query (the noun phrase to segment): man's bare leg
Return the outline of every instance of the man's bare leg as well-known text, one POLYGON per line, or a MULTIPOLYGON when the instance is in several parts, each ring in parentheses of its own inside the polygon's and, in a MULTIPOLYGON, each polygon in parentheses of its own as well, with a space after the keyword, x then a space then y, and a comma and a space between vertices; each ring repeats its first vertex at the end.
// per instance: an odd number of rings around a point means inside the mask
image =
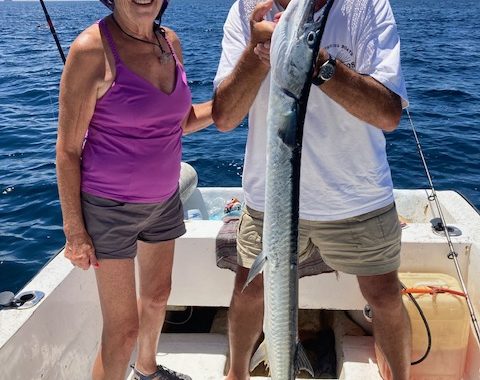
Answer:
POLYGON ((382 353, 391 370, 392 380, 409 380, 410 372, 411 350, 411 329, 409 317, 402 300, 400 283, 398 277, 397 270, 383 275, 373 276, 358 276, 358 280, 362 293, 373 311, 373 326, 375 341, 382 353))
POLYGON ((225 380, 246 380, 250 378, 249 373, 249 366, 254 347, 262 331, 264 306, 263 301, 263 276, 259 275, 242 291, 248 276, 249 269, 238 266, 237 271, 234 290, 228 314, 229 324, 230 369, 225 380))

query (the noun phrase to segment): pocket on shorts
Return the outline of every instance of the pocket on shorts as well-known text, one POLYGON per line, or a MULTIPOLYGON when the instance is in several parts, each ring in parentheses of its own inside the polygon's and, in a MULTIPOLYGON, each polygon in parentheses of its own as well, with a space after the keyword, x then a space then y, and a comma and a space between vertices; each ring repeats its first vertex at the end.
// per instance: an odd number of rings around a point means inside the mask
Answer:
POLYGON ((238 236, 241 230, 245 214, 245 211, 243 211, 240 216, 236 231, 237 232, 237 236, 238 236))
POLYGON ((401 227, 398 215, 394 206, 392 209, 385 213, 378 216, 378 221, 382 232, 383 238, 386 242, 394 241, 400 238, 401 234, 401 227))
POLYGON ((363 220, 355 230, 355 234, 360 245, 364 247, 375 247, 390 244, 400 239, 401 233, 401 229, 397 213, 395 207, 393 207, 385 213, 363 220))
POLYGON ((247 241, 252 243, 261 244, 262 240, 261 233, 262 229, 260 226, 261 223, 250 215, 248 212, 243 212, 240 218, 238 225, 237 233, 237 237, 242 240, 247 241))

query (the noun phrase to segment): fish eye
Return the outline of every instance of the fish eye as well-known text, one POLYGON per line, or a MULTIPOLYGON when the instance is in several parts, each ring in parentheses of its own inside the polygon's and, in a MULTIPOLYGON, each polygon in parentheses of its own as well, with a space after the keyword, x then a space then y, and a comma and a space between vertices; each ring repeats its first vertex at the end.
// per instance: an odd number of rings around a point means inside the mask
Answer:
POLYGON ((307 38, 307 42, 309 46, 312 46, 315 41, 316 37, 316 33, 313 31, 312 31, 308 33, 307 38))

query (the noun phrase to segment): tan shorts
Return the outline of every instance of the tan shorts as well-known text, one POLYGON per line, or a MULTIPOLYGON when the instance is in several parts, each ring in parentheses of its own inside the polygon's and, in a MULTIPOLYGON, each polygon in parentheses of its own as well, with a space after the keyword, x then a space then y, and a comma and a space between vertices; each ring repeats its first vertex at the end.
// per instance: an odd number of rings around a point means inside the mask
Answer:
MULTIPOLYGON (((395 204, 358 216, 338 221, 326 222, 299 220, 299 263, 308 258, 317 246, 325 263, 335 270, 362 276, 377 275, 383 274, 398 270, 400 263, 401 229, 395 205, 395 204)), ((243 210, 238 227, 237 240, 237 261, 240 266, 250 268, 256 257, 262 249, 263 213, 247 207, 243 210)))

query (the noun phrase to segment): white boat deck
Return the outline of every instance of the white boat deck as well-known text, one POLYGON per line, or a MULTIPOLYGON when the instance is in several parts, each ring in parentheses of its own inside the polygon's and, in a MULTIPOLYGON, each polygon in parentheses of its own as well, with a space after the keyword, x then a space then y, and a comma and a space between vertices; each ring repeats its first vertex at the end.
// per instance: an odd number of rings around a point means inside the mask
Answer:
MULTIPOLYGON (((101 316, 93 271, 86 272, 73 268, 60 252, 23 290, 41 290, 46 296, 33 308, 22 310, 0 310, 0 362, 2 366, 2 378, 17 379, 64 379, 87 380, 99 341, 101 326, 101 316)), ((168 303, 173 306, 228 307, 233 286, 234 272, 216 267, 215 240, 222 225, 222 221, 200 220, 188 220, 186 234, 177 241, 173 274, 172 292, 168 303)), ((400 215, 408 221, 408 226, 403 230, 401 272, 419 272, 442 273, 457 277, 453 262, 447 258, 449 250, 444 237, 432 233, 430 221, 436 215, 423 190, 395 190, 395 198, 400 215)), ((194 380, 223 379, 228 348, 225 330, 202 334, 162 334, 159 347, 159 362, 173 368, 191 375, 194 380)), ((480 216, 459 194, 447 191, 438 193, 447 221, 462 230, 462 235, 452 239, 470 296, 476 310, 480 309, 480 216)), ((309 310, 362 310, 365 305, 354 276, 332 273, 300 279, 299 308, 309 310)), ((337 357, 341 359, 337 375, 339 379, 360 379, 375 380, 379 379, 370 337, 344 337, 340 340, 336 333, 337 357)), ((234 196, 241 199, 241 188, 198 188, 185 204, 185 209, 198 208, 206 219, 208 201, 221 196, 225 201, 234 196)), ((463 380, 480 380, 480 356, 477 344, 471 334, 463 380)))
MULTIPOLYGON (((224 334, 162 334, 157 356, 157 362, 179 372, 187 373, 194 380, 222 380, 225 375, 225 370, 228 353, 228 340, 224 334)), ((376 380, 381 380, 376 363, 372 337, 361 336, 344 338, 343 349, 345 360, 339 380, 357 380, 361 379, 376 380)), ((258 376, 252 376, 251 380, 266 380, 270 377, 258 376)), ((132 380, 132 372, 126 379, 132 380)), ((312 378, 307 376, 302 378, 312 378)))
MULTIPOLYGON (((223 334, 162 334, 156 361, 169 368, 189 375, 194 379, 214 380, 223 379, 223 375, 228 351, 228 338, 223 334)), ((128 380, 132 379, 129 375, 128 380)))

